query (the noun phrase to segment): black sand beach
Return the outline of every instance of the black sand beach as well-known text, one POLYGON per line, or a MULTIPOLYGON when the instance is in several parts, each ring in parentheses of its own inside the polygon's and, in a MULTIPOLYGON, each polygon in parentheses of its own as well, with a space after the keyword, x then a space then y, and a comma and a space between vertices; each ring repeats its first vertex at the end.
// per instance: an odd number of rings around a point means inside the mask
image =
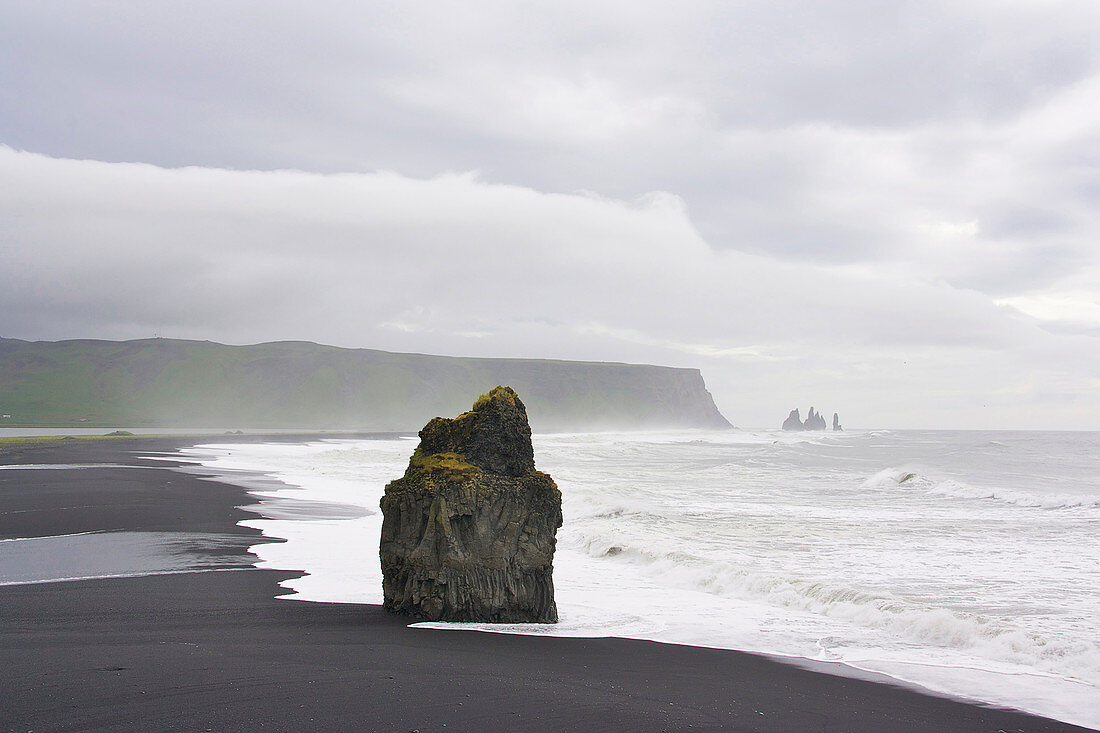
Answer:
MULTIPOLYGON (((604 731, 717 730, 772 731, 1068 731, 1085 729, 1028 715, 957 702, 888 685, 813 672, 751 654, 618 639, 562 639, 417 629, 378 607, 279 600, 278 582, 296 573, 251 569, 247 549, 260 535, 235 523, 252 515, 238 506, 254 503, 241 488, 202 479, 138 457, 194 443, 187 438, 133 438, 0 446, 0 464, 112 464, 145 468, 78 468, 59 470, 0 470, 0 539, 94 532, 186 533, 162 574, 0 586, 0 728, 11 731, 120 730, 604 731)), ((258 438, 219 436, 214 443, 258 438)))

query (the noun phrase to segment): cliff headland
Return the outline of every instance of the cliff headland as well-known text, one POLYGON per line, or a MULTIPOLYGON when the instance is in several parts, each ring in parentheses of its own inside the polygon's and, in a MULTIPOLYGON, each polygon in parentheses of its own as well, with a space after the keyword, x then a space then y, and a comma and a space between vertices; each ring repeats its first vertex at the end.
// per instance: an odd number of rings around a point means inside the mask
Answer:
POLYGON ((435 415, 457 414, 469 406, 469 395, 478 395, 494 384, 510 384, 524 396, 533 429, 544 432, 611 429, 686 428, 722 429, 731 427, 715 405, 698 370, 633 364, 525 359, 466 358, 340 348, 305 342, 280 342, 243 346, 169 339, 122 341, 78 340, 41 343, 0 338, 0 427, 53 426, 268 428, 398 431, 414 431, 435 415))

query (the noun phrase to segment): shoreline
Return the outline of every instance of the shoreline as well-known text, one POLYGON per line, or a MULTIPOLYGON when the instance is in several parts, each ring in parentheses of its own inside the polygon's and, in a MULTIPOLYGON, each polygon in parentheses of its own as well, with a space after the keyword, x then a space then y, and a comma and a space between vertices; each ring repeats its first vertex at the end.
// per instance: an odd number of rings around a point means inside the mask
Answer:
MULTIPOLYGON (((302 573, 253 568, 247 547, 272 540, 236 522, 258 515, 241 507, 256 501, 244 488, 172 469, 172 461, 139 457, 195 445, 195 436, 128 437, 0 446, 0 463, 141 465, 148 469, 0 470, 0 538, 61 535, 78 526, 93 532, 188 532, 229 538, 222 550, 237 572, 211 572, 209 567, 164 574, 0 586, 5 633, 0 640, 11 661, 1 675, 0 692, 9 702, 0 715, 6 729, 78 730, 99 727, 189 729, 330 727, 334 729, 431 730, 604 730, 617 727, 636 730, 974 730, 1079 731, 1088 729, 1034 716, 921 693, 898 686, 825 673, 750 653, 625 639, 544 637, 408 628, 416 620, 394 616, 375 606, 280 599, 279 583, 302 573)), ((302 441, 346 436, 312 434, 202 435, 221 442, 302 441)))

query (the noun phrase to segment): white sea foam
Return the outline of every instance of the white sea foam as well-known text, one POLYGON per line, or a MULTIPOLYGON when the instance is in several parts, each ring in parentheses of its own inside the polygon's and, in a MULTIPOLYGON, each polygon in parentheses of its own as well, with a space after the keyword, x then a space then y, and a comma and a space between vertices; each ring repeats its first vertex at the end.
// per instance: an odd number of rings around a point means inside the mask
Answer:
POLYGON ((891 467, 883 470, 873 475, 861 484, 859 488, 886 488, 899 485, 913 480, 919 478, 918 474, 911 470, 895 468, 891 467))
MULTIPOLYGON (((748 650, 843 663, 949 693, 1021 708, 1086 725, 1100 726, 1100 546, 1095 542, 1100 494, 1096 481, 1096 434, 851 433, 729 432, 706 432, 536 436, 536 460, 563 489, 565 518, 555 560, 555 583, 561 623, 550 626, 463 626, 503 632, 582 636, 608 635, 748 650)), ((309 575, 285 584, 305 600, 381 602, 377 552, 381 518, 377 508, 385 483, 403 472, 412 446, 408 440, 203 447, 188 454, 250 486, 272 517, 246 522, 288 542, 254 547, 265 566, 308 571, 309 575), (294 511, 278 514, 279 498, 295 500, 294 511), (309 499, 319 501, 317 515, 307 519, 309 499), (336 518, 338 505, 358 506, 336 518)))
POLYGON ((942 496, 964 499, 989 499, 1024 507, 1043 509, 1100 509, 1100 499, 1093 495, 1075 495, 1053 491, 1041 492, 1029 492, 1003 488, 974 486, 954 479, 938 480, 921 475, 914 470, 891 467, 874 474, 859 486, 863 489, 886 489, 900 486, 942 496))
POLYGON ((1071 508, 1100 509, 1100 500, 1092 497, 1053 493, 1047 494, 1035 494, 1004 489, 975 487, 953 480, 948 480, 937 484, 931 489, 930 493, 969 499, 992 499, 1025 507, 1048 509, 1067 509, 1071 508))

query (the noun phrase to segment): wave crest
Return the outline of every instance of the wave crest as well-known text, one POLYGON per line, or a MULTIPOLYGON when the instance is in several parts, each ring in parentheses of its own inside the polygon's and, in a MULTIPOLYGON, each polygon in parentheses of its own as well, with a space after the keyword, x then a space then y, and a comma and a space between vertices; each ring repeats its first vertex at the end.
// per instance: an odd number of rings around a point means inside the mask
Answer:
POLYGON ((891 467, 877 473, 867 479, 860 485, 859 489, 888 489, 900 487, 922 490, 929 494, 968 500, 987 499, 1029 508, 1046 509, 1100 509, 1100 499, 1095 497, 1058 493, 1041 493, 999 488, 977 487, 954 479, 936 480, 910 469, 891 467))
POLYGON ((663 551, 628 544, 619 536, 589 536, 584 543, 589 556, 615 563, 625 562, 641 567, 646 574, 658 576, 664 582, 687 589, 719 596, 783 607, 835 619, 868 629, 881 631, 913 642, 962 650, 979 650, 984 656, 1038 668, 1057 676, 1071 675, 1093 680, 1100 672, 1100 643, 1088 640, 1065 643, 1023 630, 1002 619, 991 616, 923 605, 890 593, 841 583, 740 567, 730 563, 715 563, 682 551, 663 551))

